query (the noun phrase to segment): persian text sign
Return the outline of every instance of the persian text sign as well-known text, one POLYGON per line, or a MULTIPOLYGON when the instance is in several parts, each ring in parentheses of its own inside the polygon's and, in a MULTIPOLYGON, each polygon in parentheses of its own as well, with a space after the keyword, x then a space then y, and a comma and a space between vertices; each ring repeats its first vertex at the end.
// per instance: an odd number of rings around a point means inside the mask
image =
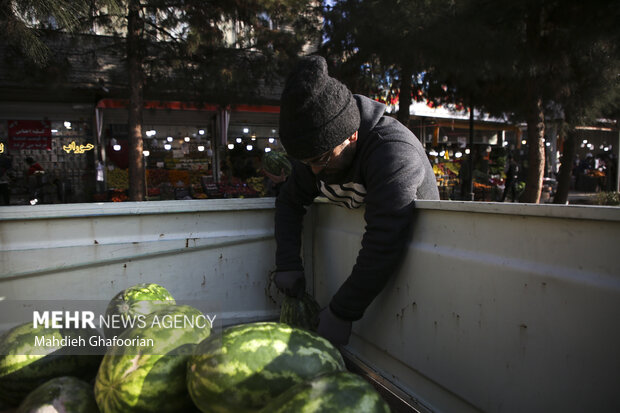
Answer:
POLYGON ((63 145, 63 150, 67 153, 73 152, 77 154, 81 154, 93 149, 94 145, 89 143, 85 145, 77 145, 74 140, 68 145, 63 145))
POLYGON ((51 125, 50 121, 24 120, 10 120, 8 123, 9 147, 12 150, 28 149, 51 150, 51 125))

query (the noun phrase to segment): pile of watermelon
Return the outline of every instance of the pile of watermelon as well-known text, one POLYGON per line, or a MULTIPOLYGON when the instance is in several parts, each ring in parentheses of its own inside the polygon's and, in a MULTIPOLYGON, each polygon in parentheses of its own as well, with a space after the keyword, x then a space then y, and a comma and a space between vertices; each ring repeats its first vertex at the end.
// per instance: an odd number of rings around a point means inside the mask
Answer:
MULTIPOLYGON (((0 405, 16 406, 15 413, 31 413, 47 411, 74 413, 177 412, 342 412, 389 412, 389 408, 376 391, 361 377, 346 371, 340 352, 326 340, 310 330, 279 322, 261 322, 235 325, 213 335, 209 325, 171 328, 151 323, 166 317, 196 317, 202 315, 199 310, 187 305, 179 305, 165 288, 156 284, 139 284, 118 293, 109 303, 106 314, 127 317, 138 314, 144 316, 145 324, 125 329, 110 329, 105 331, 105 338, 117 336, 127 343, 150 339, 156 344, 147 350, 136 345, 111 346, 106 349, 93 349, 93 354, 76 355, 62 349, 52 349, 47 355, 32 347, 33 335, 60 337, 68 332, 51 329, 32 329, 32 322, 18 326, 0 336, 0 405)), ((311 307, 314 316, 315 305, 307 297, 304 305, 311 307)), ((72 331, 73 335, 99 333, 91 331, 72 331)), ((296 314, 291 321, 299 321, 296 314)))

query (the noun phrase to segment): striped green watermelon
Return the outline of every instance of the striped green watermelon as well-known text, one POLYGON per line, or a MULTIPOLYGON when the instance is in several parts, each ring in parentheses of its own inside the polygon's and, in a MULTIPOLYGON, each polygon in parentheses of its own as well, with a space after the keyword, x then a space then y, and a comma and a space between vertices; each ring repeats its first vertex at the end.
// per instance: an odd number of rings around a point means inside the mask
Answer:
POLYGON ((119 292, 110 302, 106 310, 106 317, 109 321, 114 317, 120 318, 128 321, 124 325, 121 321, 120 326, 104 326, 104 333, 106 338, 111 338, 119 335, 124 331, 132 326, 123 327, 130 321, 135 320, 137 315, 147 315, 159 308, 176 304, 174 299, 168 290, 159 284, 151 283, 141 283, 128 288, 119 292))
POLYGON ((55 377, 70 375, 89 380, 95 377, 104 349, 89 346, 89 337, 96 337, 102 339, 98 332, 92 329, 75 330, 39 327, 33 329, 33 323, 29 322, 18 326, 4 333, 0 338, 0 400, 10 405, 18 405, 27 394, 43 383, 55 377), (71 347, 36 345, 35 338, 46 340, 62 340, 65 336, 78 337, 83 337, 86 346, 78 347, 71 347))
POLYGON ((94 398, 93 387, 84 381, 70 376, 63 376, 49 380, 37 388, 27 395, 18 408, 16 413, 36 413, 51 412, 84 413, 97 413, 98 409, 94 398))
POLYGON ((285 324, 270 322, 262 322, 234 326, 223 330, 221 334, 211 336, 197 346, 188 366, 188 388, 193 401, 203 413, 220 412, 253 412, 263 407, 270 401, 296 384, 325 373, 344 370, 344 362, 339 352, 325 339, 309 331, 291 327, 285 324))
POLYGON ((162 321, 167 317, 178 316, 196 320, 203 315, 200 311, 187 305, 167 306, 150 314, 145 319, 145 326, 127 330, 120 335, 119 339, 153 339, 153 347, 139 345, 110 347, 104 357, 95 382, 95 397, 101 413, 134 412, 184 412, 195 409, 187 391, 186 378, 187 362, 195 345, 210 335, 210 324, 201 321, 193 326, 188 323, 179 324, 177 328, 168 328, 163 325, 153 325, 156 320, 162 321))
POLYGON ((310 381, 298 384, 276 398, 261 410, 261 413, 390 413, 390 408, 373 387, 360 376, 346 371, 341 371, 322 375, 310 381))
POLYGON ((280 319, 279 321, 294 327, 304 328, 310 330, 315 331, 318 324, 318 316, 320 309, 319 305, 313 297, 306 292, 302 298, 293 297, 286 295, 283 300, 281 308, 280 319))
POLYGON ((275 151, 271 151, 264 154, 262 160, 262 164, 264 169, 271 174, 279 176, 281 172, 283 168, 286 176, 290 175, 292 168, 291 164, 286 155, 282 152, 275 151))

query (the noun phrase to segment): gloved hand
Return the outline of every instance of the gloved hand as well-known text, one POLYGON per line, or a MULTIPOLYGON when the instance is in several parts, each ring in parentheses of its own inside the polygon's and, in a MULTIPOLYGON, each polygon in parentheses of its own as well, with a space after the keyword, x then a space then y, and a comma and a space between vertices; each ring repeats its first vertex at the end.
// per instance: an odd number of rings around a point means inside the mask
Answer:
POLYGON ((352 322, 338 317, 332 312, 328 306, 319 312, 319 322, 317 330, 317 333, 331 342, 335 346, 339 346, 348 344, 352 327, 352 322))
POLYGON ((278 289, 287 295, 292 297, 301 298, 305 292, 305 277, 303 271, 296 270, 294 271, 279 271, 274 274, 274 281, 278 289))

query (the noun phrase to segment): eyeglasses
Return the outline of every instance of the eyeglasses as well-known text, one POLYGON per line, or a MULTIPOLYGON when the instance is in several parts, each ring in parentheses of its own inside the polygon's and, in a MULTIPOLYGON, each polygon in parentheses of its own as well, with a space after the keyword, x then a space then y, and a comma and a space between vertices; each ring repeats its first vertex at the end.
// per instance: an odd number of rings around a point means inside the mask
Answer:
POLYGON ((317 159, 308 161, 299 161, 303 164, 312 167, 317 168, 321 168, 323 169, 327 167, 331 160, 333 155, 333 151, 330 151, 330 152, 321 156, 317 159))

